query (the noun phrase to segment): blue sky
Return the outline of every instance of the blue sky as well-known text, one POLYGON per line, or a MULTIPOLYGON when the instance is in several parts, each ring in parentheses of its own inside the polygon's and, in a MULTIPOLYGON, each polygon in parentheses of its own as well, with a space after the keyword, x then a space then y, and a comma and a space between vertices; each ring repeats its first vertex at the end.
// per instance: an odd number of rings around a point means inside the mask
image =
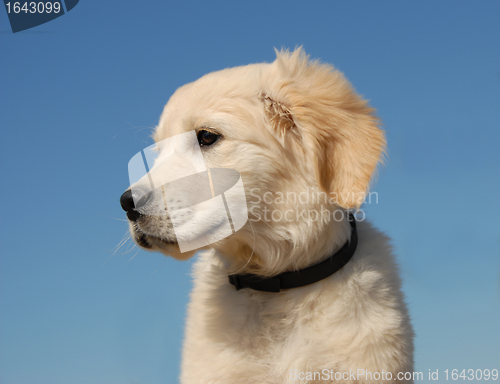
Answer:
POLYGON ((179 262, 133 248, 130 241, 114 253, 128 227, 117 200, 128 184, 127 163, 136 152, 151 143, 149 135, 169 97, 176 88, 208 72, 237 65, 274 60, 274 48, 302 46, 310 56, 335 65, 377 109, 387 132, 390 156, 374 187, 380 201, 364 207, 370 220, 392 237, 403 275, 404 288, 416 333, 416 371, 440 370, 440 381, 444 381, 444 369, 500 369, 500 226, 498 221, 500 180, 500 3, 496 1, 430 1, 218 2, 103 2, 82 0, 69 14, 30 30, 12 35, 5 10, 0 10, 0 165, 2 184, 0 279, 0 382, 7 384, 116 384, 177 383, 185 309, 191 285, 189 274, 190 262, 179 262))

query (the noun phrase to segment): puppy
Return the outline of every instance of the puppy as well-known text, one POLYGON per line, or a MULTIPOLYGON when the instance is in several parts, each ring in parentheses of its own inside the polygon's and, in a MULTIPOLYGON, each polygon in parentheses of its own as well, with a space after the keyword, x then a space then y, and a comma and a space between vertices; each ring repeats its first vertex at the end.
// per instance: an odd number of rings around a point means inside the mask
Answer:
MULTIPOLYGON (((299 383, 379 383, 412 382, 413 358, 413 332, 400 287, 401 283, 388 238, 361 218, 355 219, 349 212, 358 209, 366 196, 371 178, 385 150, 385 137, 372 108, 354 90, 342 74, 331 66, 312 60, 299 48, 292 52, 280 51, 273 63, 254 64, 211 73, 178 89, 166 105, 154 135, 155 143, 193 131, 190 140, 175 145, 176 150, 189 160, 195 139, 207 169, 230 169, 239 172, 244 189, 248 220, 230 235, 203 246, 193 270, 194 284, 188 311, 180 381, 184 383, 258 384, 299 383)), ((190 258, 197 250, 182 251, 170 207, 185 208, 195 203, 174 187, 166 194, 168 209, 148 208, 148 202, 136 203, 133 186, 120 198, 129 218, 132 236, 139 246, 180 259, 190 258)), ((156 166, 156 174, 166 175, 183 168, 184 161, 163 161, 163 168, 156 166)), ((188 215, 181 223, 194 232, 201 222, 188 215)), ((157 162, 163 154, 159 145, 157 162)))

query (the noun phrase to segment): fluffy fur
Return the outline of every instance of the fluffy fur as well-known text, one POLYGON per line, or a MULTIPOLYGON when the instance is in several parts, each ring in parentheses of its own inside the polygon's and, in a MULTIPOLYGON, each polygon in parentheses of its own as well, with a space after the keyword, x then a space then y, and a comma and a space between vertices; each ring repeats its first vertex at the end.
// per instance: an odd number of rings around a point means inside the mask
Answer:
MULTIPOLYGON (((250 221, 234 235, 207 247, 194 267, 194 287, 189 304, 181 376, 181 383, 259 383, 309 383, 332 382, 325 372, 391 372, 392 381, 361 376, 343 376, 339 383, 411 382, 397 379, 398 372, 413 372, 413 334, 400 287, 400 281, 388 238, 364 221, 358 223, 359 243, 356 253, 345 267, 330 277, 309 286, 270 293, 244 289, 238 291, 227 281, 230 273, 255 273, 268 276, 317 264, 337 250, 350 238, 350 226, 343 216, 346 209, 358 208, 368 190, 370 180, 385 149, 385 138, 372 109, 353 89, 342 74, 329 65, 310 60, 300 48, 293 52, 281 51, 273 63, 256 64, 214 72, 178 89, 166 105, 154 137, 156 141, 191 130, 211 129, 223 136, 215 144, 201 149, 208 168, 235 168, 243 176, 250 221), (321 219, 313 218, 310 212, 322 213, 321 219)), ((195 252, 179 253, 172 227, 159 219, 144 215, 130 227, 140 245, 179 259, 189 258, 195 252)))

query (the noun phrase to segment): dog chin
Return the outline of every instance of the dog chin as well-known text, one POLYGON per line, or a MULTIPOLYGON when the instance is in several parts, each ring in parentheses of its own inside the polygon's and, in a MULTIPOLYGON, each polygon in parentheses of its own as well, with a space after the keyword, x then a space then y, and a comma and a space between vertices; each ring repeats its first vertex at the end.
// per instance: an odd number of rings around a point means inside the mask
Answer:
POLYGON ((176 242, 170 242, 166 241, 156 238, 152 237, 148 237, 148 241, 152 244, 152 248, 150 250, 154 251, 158 251, 165 255, 165 256, 169 256, 177 260, 186 260, 192 257, 196 252, 196 250, 181 253, 179 246, 176 242))
POLYGON ((170 256, 178 260, 187 260, 195 254, 195 251, 181 253, 178 243, 175 239, 166 239, 150 235, 144 232, 134 223, 130 223, 130 232, 135 243, 145 250, 155 252, 160 252, 166 256, 170 256))
POLYGON ((165 255, 173 258, 179 260, 186 260, 192 257, 196 252, 195 250, 188 252, 181 253, 178 244, 175 242, 168 241, 154 237, 145 235, 140 239, 136 239, 136 243, 146 250, 155 252, 159 252, 165 255))

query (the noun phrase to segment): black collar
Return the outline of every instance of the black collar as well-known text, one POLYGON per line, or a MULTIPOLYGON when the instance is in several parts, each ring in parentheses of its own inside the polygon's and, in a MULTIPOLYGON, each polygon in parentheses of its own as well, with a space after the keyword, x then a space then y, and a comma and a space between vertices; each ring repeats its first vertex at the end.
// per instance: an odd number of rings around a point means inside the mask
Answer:
POLYGON ((286 289, 299 287, 311 284, 326 278, 341 269, 351 258, 356 250, 358 239, 355 219, 353 215, 349 214, 348 218, 351 226, 351 237, 340 250, 327 259, 315 265, 300 270, 282 273, 271 277, 267 277, 253 274, 237 274, 229 275, 229 281, 238 290, 242 288, 251 288, 258 291, 275 292, 280 292, 281 289, 286 289))

